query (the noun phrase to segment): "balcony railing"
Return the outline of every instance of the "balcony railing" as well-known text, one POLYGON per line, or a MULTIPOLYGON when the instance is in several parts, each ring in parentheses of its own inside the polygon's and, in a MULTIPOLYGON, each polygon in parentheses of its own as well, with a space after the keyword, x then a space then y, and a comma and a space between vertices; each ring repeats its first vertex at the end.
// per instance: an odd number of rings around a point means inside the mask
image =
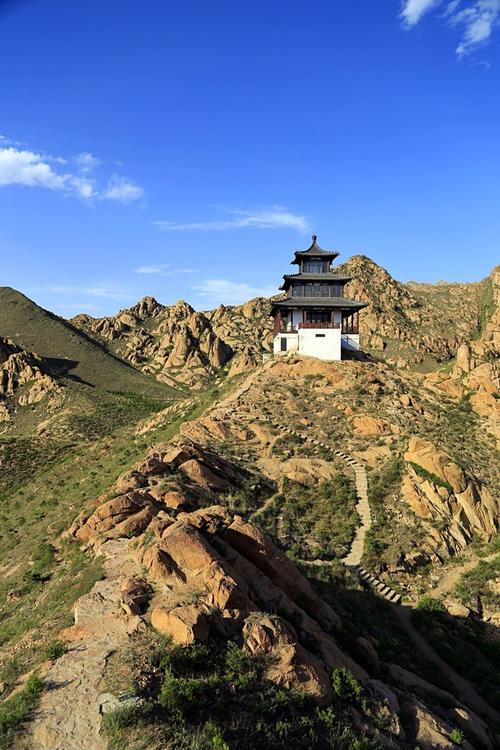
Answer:
POLYGON ((275 335, 279 333, 297 333, 301 330, 306 329, 341 329, 341 334, 353 334, 357 335, 359 332, 358 326, 354 325, 350 325, 337 323, 323 322, 316 322, 309 321, 305 322, 301 322, 296 325, 287 325, 283 324, 275 329, 275 335))
POLYGON ((340 328, 340 324, 338 323, 324 322, 306 321, 298 324, 298 329, 336 329, 340 328))

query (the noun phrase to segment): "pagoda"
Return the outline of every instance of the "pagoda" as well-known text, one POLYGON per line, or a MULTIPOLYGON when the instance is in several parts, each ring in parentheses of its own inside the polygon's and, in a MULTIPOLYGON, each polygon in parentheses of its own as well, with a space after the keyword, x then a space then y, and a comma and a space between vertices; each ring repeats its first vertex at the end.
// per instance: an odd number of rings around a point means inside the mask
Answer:
POLYGON ((340 253, 333 251, 325 250, 318 246, 316 235, 313 235, 310 247, 295 252, 292 265, 298 265, 298 273, 284 275, 280 289, 286 293, 286 297, 272 304, 272 314, 274 318, 274 354, 298 353, 330 361, 342 360, 342 349, 359 350, 359 312, 366 304, 344 298, 343 294, 345 285, 352 277, 335 274, 331 264, 340 253))

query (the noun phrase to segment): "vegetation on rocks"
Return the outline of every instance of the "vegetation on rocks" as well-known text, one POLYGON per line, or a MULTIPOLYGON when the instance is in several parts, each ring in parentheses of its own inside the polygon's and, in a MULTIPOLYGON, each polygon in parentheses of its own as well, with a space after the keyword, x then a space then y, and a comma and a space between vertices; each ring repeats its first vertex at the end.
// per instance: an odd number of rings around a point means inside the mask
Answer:
MULTIPOLYGON (((148 635, 148 650, 141 649, 141 639, 136 643, 134 653, 145 653, 139 665, 133 658, 128 663, 129 679, 138 695, 145 701, 133 710, 105 716, 104 728, 111 750, 147 748, 151 750, 167 747, 186 748, 195 746, 201 750, 238 748, 250 750, 260 746, 265 750, 277 750, 285 745, 306 750, 348 749, 367 750, 378 748, 378 742, 357 728, 349 707, 361 707, 369 713, 376 709, 363 699, 361 686, 346 669, 336 670, 331 677, 335 695, 330 705, 319 708, 307 697, 297 692, 284 690, 267 681, 264 676, 265 664, 247 656, 236 642, 211 642, 181 648, 162 643, 151 649, 148 635)), ((114 669, 118 660, 116 656, 109 669, 114 669)))

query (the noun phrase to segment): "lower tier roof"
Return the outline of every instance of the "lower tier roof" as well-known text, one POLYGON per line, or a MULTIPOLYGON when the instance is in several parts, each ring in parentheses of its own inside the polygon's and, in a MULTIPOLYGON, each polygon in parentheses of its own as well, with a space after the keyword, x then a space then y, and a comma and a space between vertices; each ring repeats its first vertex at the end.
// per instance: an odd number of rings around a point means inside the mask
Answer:
POLYGON ((333 298, 329 297, 294 297, 272 303, 273 309, 310 308, 341 308, 359 310, 368 307, 366 303, 346 299, 338 297, 333 298))

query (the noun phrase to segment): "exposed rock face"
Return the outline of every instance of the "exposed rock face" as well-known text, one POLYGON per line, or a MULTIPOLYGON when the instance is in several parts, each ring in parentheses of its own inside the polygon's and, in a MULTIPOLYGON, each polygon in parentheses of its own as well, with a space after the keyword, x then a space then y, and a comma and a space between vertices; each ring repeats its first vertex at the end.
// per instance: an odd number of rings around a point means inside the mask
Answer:
POLYGON ((365 256, 354 256, 338 267, 340 272, 350 275, 354 278, 346 287, 346 295, 369 303, 368 307, 360 312, 360 329, 364 342, 381 356, 399 366, 416 365, 430 358, 438 362, 445 361, 453 356, 462 342, 471 340, 477 333, 477 324, 480 314, 482 294, 489 281, 466 284, 439 283, 435 284, 401 283, 392 278, 385 270, 365 256))
POLYGON ((256 366, 261 360, 262 347, 269 349, 271 325, 269 318, 269 303, 263 299, 257 299, 238 307, 220 307, 209 313, 196 312, 192 307, 182 300, 169 307, 159 304, 154 298, 146 297, 131 308, 108 318, 94 319, 87 315, 78 315, 72 322, 90 334, 111 343, 118 353, 146 372, 167 383, 183 383, 197 388, 215 375, 219 369, 231 362, 230 374, 234 375, 256 366))
POLYGON ((292 627, 280 618, 267 615, 248 616, 243 629, 243 633, 245 648, 250 655, 258 657, 271 657, 271 663, 267 670, 266 675, 269 680, 287 688, 293 688, 304 691, 320 702, 326 702, 331 696, 332 691, 328 674, 320 659, 315 659, 298 641, 297 636, 292 627))
POLYGON ((17 396, 17 403, 21 406, 38 403, 51 394, 59 392, 61 388, 50 373, 50 369, 45 361, 36 354, 25 352, 10 340, 0 337, 0 421, 10 421, 10 414, 2 399, 17 396))
POLYGON ((418 517, 425 521, 433 521, 434 525, 426 524, 430 538, 427 551, 431 552, 439 557, 445 557, 451 553, 465 548, 475 534, 488 541, 497 530, 500 516, 500 505, 486 487, 482 487, 446 455, 429 442, 419 438, 412 438, 404 457, 408 465, 408 470, 402 485, 403 496, 418 517), (436 520, 443 521, 438 532, 435 527, 436 520), (418 473, 418 467, 425 471, 418 473))
POLYGON ((171 611, 161 607, 154 608, 151 614, 151 623, 155 629, 164 635, 169 636, 176 645, 189 645, 195 642, 203 642, 207 640, 209 635, 210 630, 205 608, 191 605, 173 608, 171 611))
MULTIPOLYGON (((193 490, 219 492, 241 478, 241 471, 216 455, 184 439, 165 450, 157 449, 119 482, 121 488, 128 491, 103 503, 90 515, 81 513, 69 531, 80 540, 99 545, 106 540, 148 532, 137 548, 138 559, 156 588, 159 599, 152 611, 151 624, 179 645, 206 640, 211 632, 234 636, 241 632, 250 653, 272 656, 267 676, 276 683, 305 690, 321 703, 331 695, 328 672, 338 666, 347 666, 362 680, 366 679, 365 671, 337 646, 333 634, 340 626, 339 616, 316 593, 290 560, 260 531, 222 506, 216 505, 187 512, 168 508, 155 486, 165 476, 170 477, 173 465, 181 470, 196 463, 202 471, 186 472, 193 490), (179 603, 178 598, 186 590, 196 595, 196 603, 179 603), (274 619, 262 613, 262 607, 271 608, 279 615, 274 619), (210 489, 205 471, 210 471, 210 489), (128 481, 134 484, 134 489, 127 488, 128 481), (149 486, 137 487, 138 476, 140 483, 149 486), (311 643, 315 644, 315 654, 311 650, 311 643)), ((122 607, 134 613, 143 607, 148 595, 144 581, 130 580, 122 588, 122 607)))

